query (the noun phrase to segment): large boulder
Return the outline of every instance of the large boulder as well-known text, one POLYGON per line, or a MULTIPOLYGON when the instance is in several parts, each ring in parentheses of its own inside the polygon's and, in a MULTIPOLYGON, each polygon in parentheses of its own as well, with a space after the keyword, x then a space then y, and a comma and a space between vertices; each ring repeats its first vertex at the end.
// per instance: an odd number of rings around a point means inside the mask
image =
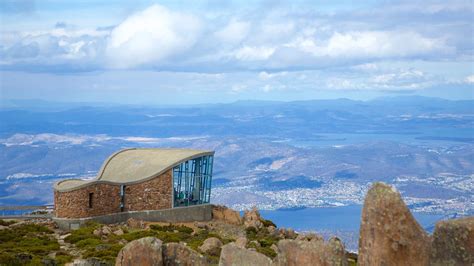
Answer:
POLYGON ((277 256, 275 260, 275 264, 281 266, 314 265, 312 266, 333 265, 347 265, 347 260, 345 256, 345 251, 344 246, 340 240, 336 238, 332 238, 327 244, 322 239, 309 241, 303 240, 294 240, 288 239, 280 240, 277 247, 278 249, 277 256))
POLYGON ((224 206, 218 205, 213 205, 212 212, 212 217, 217 220, 221 220, 227 223, 237 225, 241 225, 242 223, 242 219, 239 213, 239 212, 233 210, 224 206))
POLYGON ((437 222, 433 235, 433 239, 431 251, 431 258, 430 265, 474 265, 474 217, 468 217, 466 218, 437 222))
POLYGON ((245 227, 253 227, 258 229, 263 227, 263 223, 262 223, 260 214, 255 206, 250 210, 248 210, 244 211, 243 220, 245 227))
POLYGON ((235 242, 236 245, 241 248, 245 248, 247 244, 248 241, 246 237, 238 237, 235 242))
POLYGON ((163 255, 164 265, 169 266, 194 266, 192 265, 201 266, 209 265, 209 264, 206 258, 202 255, 191 249, 183 244, 179 243, 169 243, 164 246, 163 255))
POLYGON ((211 238, 206 239, 203 243, 199 248, 199 250, 203 252, 211 255, 218 256, 220 252, 220 250, 223 244, 218 238, 214 237, 209 237, 211 238))
POLYGON ((146 237, 132 241, 122 248, 117 257, 115 265, 117 266, 134 265, 147 265, 154 266, 163 265, 162 246, 162 241, 154 237, 146 237))
POLYGON ((363 265, 428 265, 430 253, 430 238, 414 218, 405 204, 402 199, 400 193, 390 186, 382 183, 375 183, 370 189, 366 196, 362 213, 359 242, 359 251, 358 264, 363 265))
POLYGON ((243 248, 239 247, 233 243, 230 243, 223 246, 222 249, 220 258, 219 263, 220 266, 252 266, 256 265, 263 266, 268 266, 272 265, 272 260, 266 256, 260 253, 243 248))

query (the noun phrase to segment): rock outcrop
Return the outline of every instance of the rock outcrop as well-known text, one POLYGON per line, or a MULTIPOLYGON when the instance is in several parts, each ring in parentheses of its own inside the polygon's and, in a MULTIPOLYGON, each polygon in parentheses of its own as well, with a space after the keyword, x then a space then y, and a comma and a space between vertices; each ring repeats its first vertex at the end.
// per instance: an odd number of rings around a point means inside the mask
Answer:
POLYGON ((394 188, 382 183, 375 183, 368 192, 366 196, 362 213, 359 242, 359 254, 358 261, 359 265, 428 265, 430 255, 430 239, 424 230, 416 221, 403 201, 399 193, 394 188))
POLYGON ((93 233, 94 235, 99 236, 108 235, 112 233, 112 231, 110 227, 106 225, 105 225, 100 228, 94 230, 93 233))
POLYGON ((243 248, 245 248, 247 244, 248 241, 246 237, 240 237, 236 239, 235 243, 238 247, 243 248))
POLYGON ((163 255, 164 265, 169 266, 205 266, 209 264, 206 258, 202 255, 191 249, 183 244, 179 243, 169 243, 164 246, 163 255))
POLYGON ((437 223, 433 234, 433 238, 431 250, 431 256, 430 265, 474 265, 474 216, 460 219, 446 221, 442 221, 437 223))
POLYGON ((219 262, 219 266, 252 266, 256 265, 263 266, 268 266, 272 265, 272 260, 266 256, 258 252, 239 247, 233 243, 230 243, 223 246, 222 249, 220 258, 219 262))
POLYGON ((345 256, 345 250, 341 241, 336 238, 332 238, 327 244, 322 240, 307 241, 303 240, 293 240, 287 239, 279 241, 277 246, 278 250, 278 254, 275 260, 275 265, 282 266, 313 265, 313 266, 334 265, 347 265, 347 260, 345 256))
POLYGON ((218 256, 220 252, 220 250, 223 244, 218 238, 214 237, 209 237, 211 238, 206 239, 203 243, 199 248, 200 251, 214 256, 218 256))
POLYGON ((242 223, 242 219, 239 213, 239 212, 233 210, 224 206, 218 205, 213 205, 212 211, 212 215, 213 219, 220 220, 221 220, 227 223, 235 225, 241 225, 242 223))
POLYGON ((278 231, 279 235, 280 238, 293 239, 295 239, 297 236, 296 232, 293 229, 289 228, 288 229, 284 228, 280 228, 278 231))
POLYGON ((309 233, 305 234, 299 234, 296 238, 296 240, 315 241, 323 241, 323 237, 314 233, 309 233))
POLYGON ((260 214, 256 207, 254 207, 250 210, 246 210, 244 213, 243 218, 243 222, 246 228, 251 227, 255 227, 253 228, 259 229, 263 227, 263 223, 262 223, 260 214))
POLYGON ((154 266, 163 265, 162 246, 162 241, 156 238, 152 237, 147 237, 135 240, 129 243, 124 247, 122 249, 117 256, 115 266, 130 266, 137 265, 150 266, 154 266))

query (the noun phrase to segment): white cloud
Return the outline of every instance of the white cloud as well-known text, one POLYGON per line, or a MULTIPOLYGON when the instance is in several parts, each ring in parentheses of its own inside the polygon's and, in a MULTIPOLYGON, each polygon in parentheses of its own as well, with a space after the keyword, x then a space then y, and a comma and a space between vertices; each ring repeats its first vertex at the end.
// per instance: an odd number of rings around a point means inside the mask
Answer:
POLYGON ((267 92, 269 92, 273 89, 271 85, 269 84, 265 84, 267 85, 263 86, 262 91, 267 92))
POLYGON ((353 66, 352 68, 356 70, 364 71, 371 72, 369 71, 374 71, 378 70, 378 68, 377 64, 373 63, 365 63, 367 64, 362 64, 353 66))
POLYGON ((270 73, 263 71, 259 73, 258 76, 261 80, 269 80, 278 77, 282 77, 287 75, 289 73, 285 71, 282 72, 270 73))
MULTIPOLYGON (((351 66, 360 71, 377 71, 375 64, 381 61, 411 60, 418 59, 440 61, 471 60, 472 43, 466 34, 471 27, 454 25, 467 24, 462 18, 458 21, 452 16, 440 18, 440 22, 426 27, 426 22, 420 23, 416 14, 425 14, 419 2, 408 1, 400 4, 376 5, 368 11, 327 14, 308 5, 308 10, 297 5, 291 8, 284 3, 266 12, 260 8, 237 10, 229 17, 226 10, 212 11, 191 9, 188 13, 158 5, 154 5, 132 14, 117 25, 94 29, 75 26, 66 21, 49 30, 9 31, 0 29, 0 67, 44 71, 79 71, 108 70, 112 68, 193 72, 276 71, 313 70, 326 68, 351 66), (389 11, 397 13, 411 12, 406 21, 398 20, 388 23, 384 19, 384 15, 393 15, 389 11), (374 16, 366 19, 372 12, 374 16)), ((449 4, 440 3, 427 5, 437 12, 471 12, 461 8, 452 9, 449 4)))
POLYGON ((235 51, 235 58, 242 61, 262 61, 267 59, 275 52, 275 48, 271 47, 262 46, 258 47, 254 46, 245 46, 235 51))
POLYGON ((235 84, 231 86, 231 93, 239 93, 248 89, 248 86, 245 84, 235 84))
POLYGON ((159 64, 173 56, 177 55, 186 51, 192 47, 198 40, 201 29, 201 20, 192 15, 172 11, 160 5, 154 5, 146 9, 131 16, 114 28, 110 35, 107 45, 106 50, 107 57, 111 66, 121 68, 132 68, 138 66, 150 64, 159 64))
POLYGON ((32 135, 26 134, 16 134, 6 139, 0 140, 0 144, 1 143, 7 146, 21 145, 23 146, 28 145, 26 146, 44 143, 49 144, 54 144, 65 143, 73 145, 80 145, 86 142, 101 142, 110 140, 111 138, 106 135, 74 135, 70 134, 62 135, 56 134, 45 133, 41 134, 32 135))
POLYGON ((247 35, 249 32, 250 28, 250 24, 249 22, 245 22, 234 19, 232 19, 226 26, 214 33, 218 40, 225 43, 232 44, 237 44, 243 40, 247 35))
POLYGON ((151 144, 177 142, 190 141, 206 138, 208 136, 194 136, 180 137, 158 138, 138 137, 134 136, 112 137, 104 134, 94 135, 64 134, 64 135, 48 133, 36 134, 23 134, 17 133, 5 139, 0 139, 0 143, 6 146, 31 146, 44 144, 45 145, 66 144, 73 145, 98 144, 110 141, 118 140, 142 144, 151 144))
POLYGON ((470 75, 465 78, 465 82, 469 84, 474 84, 474 74, 472 75, 470 75))
POLYGON ((359 31, 355 32, 348 32, 344 33, 336 32, 326 41, 308 37, 304 38, 298 38, 285 45, 311 54, 317 57, 344 58, 402 58, 406 57, 428 55, 435 51, 444 52, 451 50, 441 40, 424 37, 415 32, 391 31, 359 31))

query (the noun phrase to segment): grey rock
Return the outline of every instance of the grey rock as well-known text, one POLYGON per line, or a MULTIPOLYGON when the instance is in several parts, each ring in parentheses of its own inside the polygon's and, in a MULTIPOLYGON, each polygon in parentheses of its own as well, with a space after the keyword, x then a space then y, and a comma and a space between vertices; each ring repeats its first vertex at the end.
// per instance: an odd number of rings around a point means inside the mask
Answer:
POLYGON ((124 266, 141 265, 145 266, 158 265, 156 266, 163 265, 163 254, 162 241, 154 237, 146 237, 132 241, 122 248, 122 249, 117 256, 115 266, 124 266))
POLYGON ((233 243, 230 243, 223 246, 222 249, 220 258, 219 263, 220 266, 256 266, 254 265, 263 266, 268 266, 272 265, 272 260, 266 256, 258 252, 239 247, 233 243))
POLYGON ((209 265, 207 259, 202 255, 182 244, 178 243, 169 243, 164 246, 163 255, 164 265, 169 266, 194 266, 192 265, 200 266, 209 265))
POLYGON ((437 222, 433 235, 433 239, 431 249, 431 254, 430 265, 440 266, 443 265, 474 265, 474 217, 468 217, 464 218, 452 220, 437 222))
POLYGON ((429 261, 430 247, 430 238, 414 218, 405 204, 402 199, 400 193, 390 186, 382 183, 375 183, 368 192, 365 199, 362 215, 360 230, 358 263, 361 265, 428 265, 429 261))
POLYGON ((206 239, 203 243, 199 248, 199 250, 203 252, 211 255, 218 256, 220 252, 220 250, 223 244, 219 239, 215 237, 211 237, 211 238, 206 239))

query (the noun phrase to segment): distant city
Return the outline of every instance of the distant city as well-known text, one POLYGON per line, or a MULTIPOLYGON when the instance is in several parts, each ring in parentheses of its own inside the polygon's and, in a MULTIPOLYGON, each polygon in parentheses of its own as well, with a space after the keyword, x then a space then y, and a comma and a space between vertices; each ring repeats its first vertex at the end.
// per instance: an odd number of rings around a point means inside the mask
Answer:
POLYGON ((243 210, 255 205, 262 209, 271 210, 308 207, 335 207, 362 204, 364 196, 372 181, 382 181, 395 185, 401 192, 410 208, 416 212, 468 215, 474 213, 474 117, 472 101, 450 101, 433 98, 413 97, 395 97, 370 101, 328 100, 300 102, 238 102, 231 104, 166 108, 126 106, 99 106, 66 108, 62 105, 21 105, 21 101, 7 104, 0 113, 2 123, 1 132, 0 204, 52 204, 52 183, 63 178, 78 177, 94 177, 102 162, 110 153, 125 147, 187 147, 216 150, 216 158, 212 202, 243 210))

